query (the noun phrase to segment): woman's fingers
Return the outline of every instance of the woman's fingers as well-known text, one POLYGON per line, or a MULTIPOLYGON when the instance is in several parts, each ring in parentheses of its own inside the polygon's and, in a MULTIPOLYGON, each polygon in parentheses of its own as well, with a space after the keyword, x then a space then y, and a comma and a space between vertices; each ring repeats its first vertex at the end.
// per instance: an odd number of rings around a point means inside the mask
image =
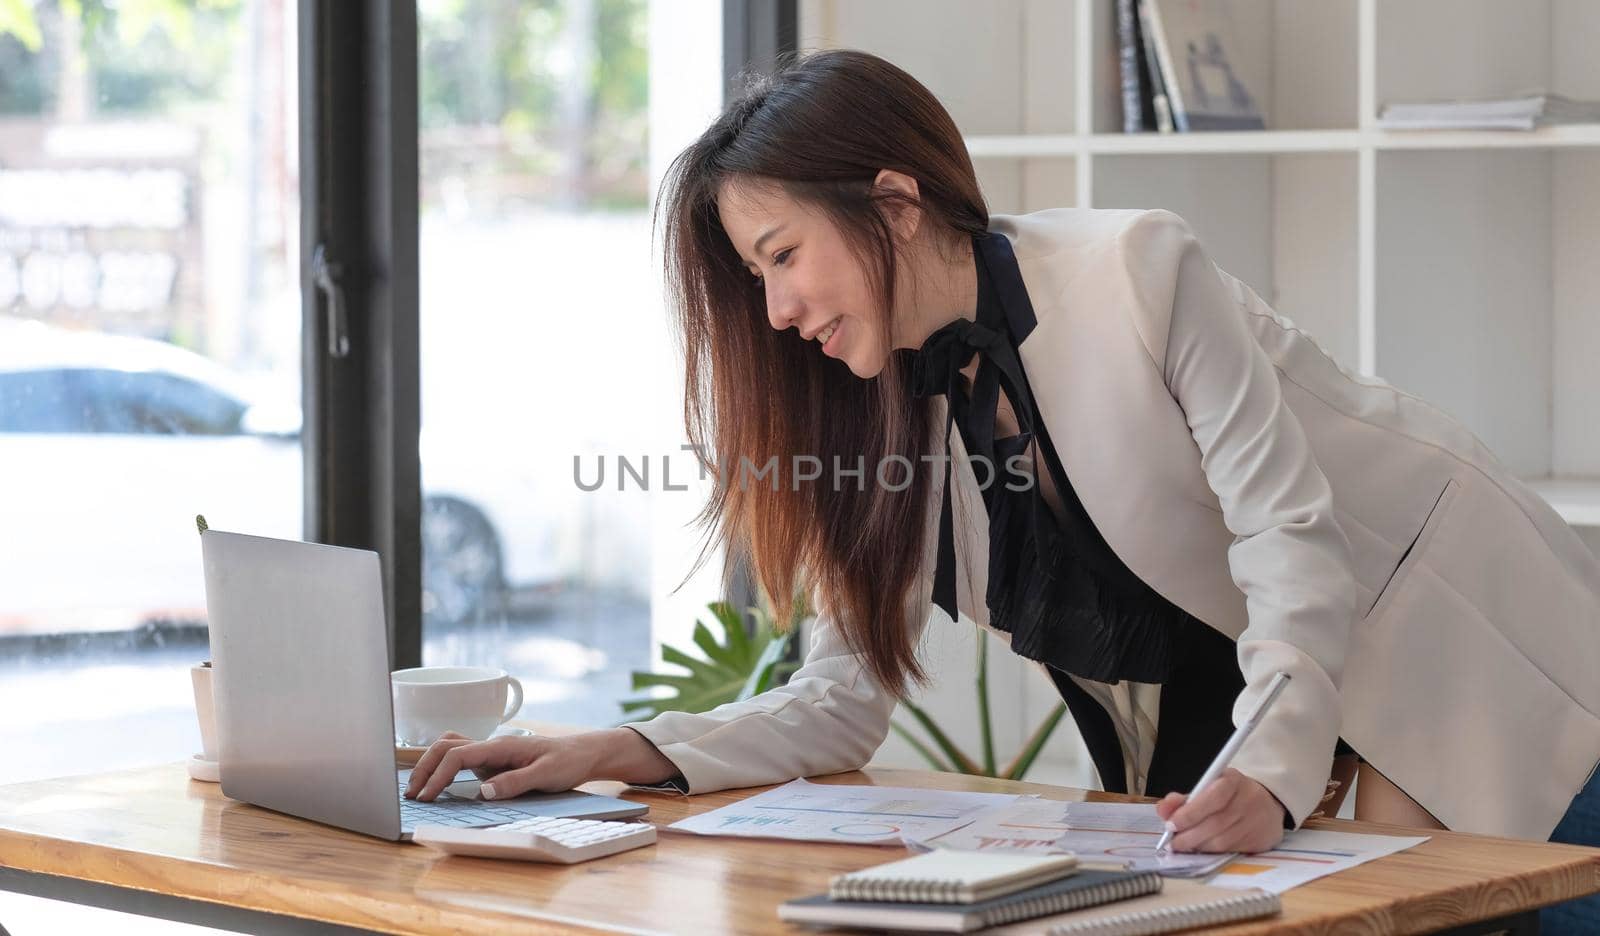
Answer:
POLYGON ((497 739, 493 741, 478 741, 455 742, 455 746, 448 748, 415 798, 424 801, 431 801, 446 787, 455 782, 456 775, 460 770, 469 768, 480 774, 485 771, 492 773, 507 766, 508 754, 501 742, 511 739, 497 739))
POLYGON ((481 788, 486 799, 504 799, 530 792, 556 792, 570 790, 593 777, 594 755, 592 741, 598 734, 560 739, 527 739, 530 756, 519 760, 512 768, 496 775, 481 788))
MULTIPOLYGON (((452 733, 442 736, 427 749, 412 769, 405 793, 408 798, 421 798, 420 792, 437 770, 446 753, 455 748, 472 743, 471 739, 452 733)), ((453 778, 454 770, 448 776, 453 778)), ((434 797, 428 796, 429 801, 434 797)))
POLYGON ((499 773, 480 787, 485 799, 506 799, 519 796, 530 791, 547 792, 557 792, 570 789, 572 785, 552 784, 550 756, 537 757, 528 765, 499 773))
POLYGON ((1179 834, 1197 826, 1206 819, 1226 807, 1240 790, 1240 775, 1230 770, 1191 796, 1167 818, 1179 834))
POLYGON ((1173 813, 1170 820, 1178 830, 1171 844, 1176 851, 1229 852, 1258 852, 1275 846, 1282 839, 1284 811, 1276 798, 1261 784, 1231 769, 1173 813))
POLYGON ((1227 808, 1212 814, 1198 824, 1175 836, 1172 842, 1173 850, 1181 852, 1214 852, 1235 850, 1224 846, 1230 841, 1229 837, 1247 817, 1235 809, 1227 808))

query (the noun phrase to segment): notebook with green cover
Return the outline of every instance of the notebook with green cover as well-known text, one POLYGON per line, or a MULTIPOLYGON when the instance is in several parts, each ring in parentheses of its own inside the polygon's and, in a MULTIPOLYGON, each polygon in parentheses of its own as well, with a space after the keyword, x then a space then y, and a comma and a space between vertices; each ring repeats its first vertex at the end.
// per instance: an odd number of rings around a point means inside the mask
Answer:
POLYGON ((1162 889, 1163 879, 1156 872, 1139 872, 1081 869, 1076 874, 1001 897, 970 904, 837 900, 821 895, 789 901, 779 906, 779 919, 792 923, 822 926, 965 933, 998 925, 1151 894, 1162 889))

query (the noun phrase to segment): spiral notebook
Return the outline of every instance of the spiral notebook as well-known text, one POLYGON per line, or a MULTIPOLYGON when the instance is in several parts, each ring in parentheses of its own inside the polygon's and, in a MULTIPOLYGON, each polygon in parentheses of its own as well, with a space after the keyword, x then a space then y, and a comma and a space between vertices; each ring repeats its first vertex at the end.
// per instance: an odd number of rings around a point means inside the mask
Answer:
POLYGON ((1045 936, 1149 936, 1279 914, 1281 905, 1278 895, 1262 890, 1225 888, 1183 879, 1169 878, 1160 892, 1117 903, 1083 909, 1054 918, 1036 920, 1028 927, 1012 927, 1002 932, 1018 935, 1041 933, 1045 936))
POLYGON ((1158 873, 1084 869, 1072 875, 1011 894, 971 904, 836 900, 824 894, 790 901, 779 906, 779 916, 783 921, 819 926, 965 933, 1011 922, 1031 919, 1153 893, 1163 888, 1163 880, 1158 873))
POLYGON ((830 882, 828 897, 835 900, 934 903, 973 903, 1005 895, 1072 874, 1078 863, 1073 854, 1048 855, 961 851, 937 849, 910 857, 835 877, 830 882))

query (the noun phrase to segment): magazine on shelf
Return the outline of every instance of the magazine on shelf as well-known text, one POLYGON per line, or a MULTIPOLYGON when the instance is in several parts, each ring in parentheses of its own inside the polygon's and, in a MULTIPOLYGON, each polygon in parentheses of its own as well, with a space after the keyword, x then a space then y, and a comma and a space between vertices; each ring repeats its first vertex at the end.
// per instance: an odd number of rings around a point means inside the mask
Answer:
POLYGON ((1576 100, 1540 90, 1532 90, 1506 97, 1467 99, 1446 99, 1388 103, 1380 113, 1376 124, 1383 129, 1502 129, 1531 130, 1545 125, 1579 123, 1600 123, 1600 101, 1576 100))
POLYGON ((1156 64, 1176 128, 1181 132, 1260 130, 1266 128, 1261 104, 1263 88, 1250 88, 1248 76, 1266 74, 1256 58, 1268 50, 1248 48, 1241 40, 1235 21, 1234 4, 1220 0, 1139 0, 1146 33, 1153 39, 1157 55, 1156 64))

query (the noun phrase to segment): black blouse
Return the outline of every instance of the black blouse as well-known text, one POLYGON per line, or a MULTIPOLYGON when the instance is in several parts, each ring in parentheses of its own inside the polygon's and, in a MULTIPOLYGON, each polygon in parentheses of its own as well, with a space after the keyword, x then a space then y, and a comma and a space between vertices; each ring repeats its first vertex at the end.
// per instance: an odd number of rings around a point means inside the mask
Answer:
MULTIPOLYGON (((1190 788, 1232 731, 1231 707, 1243 685, 1232 641, 1168 601, 1127 568, 1102 537, 1073 490, 1037 410, 1017 349, 1037 323, 1009 239, 993 232, 973 239, 978 291, 976 321, 958 320, 932 333, 912 359, 912 392, 919 397, 946 395, 949 403, 945 434, 957 427, 982 490, 988 516, 990 548, 986 599, 992 626, 1010 634, 1015 653, 1046 665, 1080 729, 1107 789, 1126 793, 1121 748, 1108 713, 1065 674, 1107 683, 1123 680, 1163 684, 1158 736, 1144 793, 1152 796, 1190 788), (1032 476, 1034 462, 1027 455, 1033 442, 1061 500, 1062 514, 1053 512, 1032 476), (1019 433, 995 439, 995 417, 1001 388, 1014 407, 1019 433), (975 354, 982 355, 969 395, 960 371, 975 354)), ((946 460, 933 600, 953 618, 957 618, 951 462, 946 460)))

